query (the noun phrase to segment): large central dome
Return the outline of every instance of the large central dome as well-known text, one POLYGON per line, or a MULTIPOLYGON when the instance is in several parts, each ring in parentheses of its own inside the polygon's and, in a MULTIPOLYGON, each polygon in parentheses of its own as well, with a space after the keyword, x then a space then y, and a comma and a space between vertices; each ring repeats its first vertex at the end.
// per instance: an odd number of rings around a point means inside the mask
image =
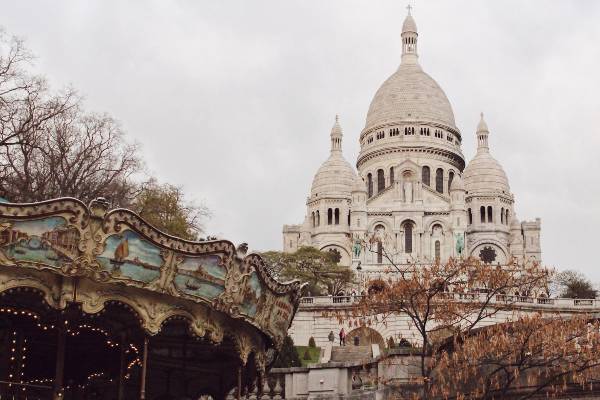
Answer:
POLYGON ((376 93, 370 105, 366 120, 365 130, 386 124, 396 123, 409 120, 424 121, 442 124, 451 128, 455 128, 454 114, 449 101, 445 94, 436 81, 423 71, 418 64, 402 63, 396 72, 383 83, 376 93))
POLYGON ((370 105, 366 120, 364 132, 379 128, 384 125, 397 124, 401 122, 424 122, 442 125, 456 131, 454 116, 450 103, 444 92, 434 79, 424 72, 418 62, 417 43, 418 36, 416 24, 410 13, 404 21, 402 32, 402 62, 398 70, 383 83, 376 93, 370 105))

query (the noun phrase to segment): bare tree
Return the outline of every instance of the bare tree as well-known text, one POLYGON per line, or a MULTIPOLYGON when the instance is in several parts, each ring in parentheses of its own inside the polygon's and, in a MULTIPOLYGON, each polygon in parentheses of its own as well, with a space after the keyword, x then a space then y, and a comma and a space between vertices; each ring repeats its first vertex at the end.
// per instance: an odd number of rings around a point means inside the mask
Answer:
POLYGON ((0 195, 14 202, 30 202, 65 196, 76 197, 86 202, 98 196, 108 197, 115 205, 125 205, 134 197, 136 186, 131 182, 132 175, 139 171, 141 165, 136 146, 125 143, 121 129, 114 119, 106 115, 86 113, 82 109, 80 100, 73 90, 66 90, 60 93, 52 93, 43 78, 28 73, 32 57, 19 38, 10 38, 1 31, 0 36, 0 195))
POLYGON ((28 68, 32 60, 32 55, 25 47, 21 39, 14 37, 9 37, 0 26, 0 146, 15 146, 31 140, 33 136, 41 131, 46 123, 56 116, 76 106, 77 100, 73 91, 68 90, 63 93, 53 95, 49 93, 45 79, 28 73, 28 68))
POLYGON ((590 383, 596 381, 599 376, 600 327, 597 321, 591 322, 586 316, 578 316, 568 319, 562 318, 558 315, 546 319, 539 314, 524 317, 510 323, 494 325, 474 332, 469 336, 455 339, 448 348, 433 355, 434 362, 439 365, 435 388, 431 388, 433 396, 448 399, 460 398, 467 399, 527 399, 535 396, 554 397, 570 390, 583 391, 590 388, 590 383))

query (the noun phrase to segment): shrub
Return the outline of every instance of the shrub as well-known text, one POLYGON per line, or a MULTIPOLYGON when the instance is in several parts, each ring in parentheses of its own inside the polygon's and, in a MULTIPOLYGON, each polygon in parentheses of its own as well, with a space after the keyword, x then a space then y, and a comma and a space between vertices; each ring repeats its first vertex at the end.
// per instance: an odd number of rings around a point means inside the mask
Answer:
POLYGON ((395 347, 395 343, 393 338, 391 335, 388 339, 387 344, 390 349, 395 347))
POLYGON ((310 337, 308 342, 308 346, 312 348, 315 348, 316 347, 316 343, 314 337, 310 337))
POLYGON ((297 367, 301 366, 301 362, 298 353, 295 348, 293 340, 290 336, 286 336, 284 340, 282 348, 278 356, 273 365, 273 367, 280 368, 297 367))
POLYGON ((311 356, 308 348, 306 348, 303 356, 303 360, 311 360, 311 356))

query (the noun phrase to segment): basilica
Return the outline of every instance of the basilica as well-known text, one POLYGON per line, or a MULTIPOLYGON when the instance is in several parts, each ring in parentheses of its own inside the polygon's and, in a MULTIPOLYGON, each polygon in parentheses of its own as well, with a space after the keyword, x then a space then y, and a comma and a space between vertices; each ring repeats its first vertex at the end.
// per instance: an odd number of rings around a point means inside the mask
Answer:
POLYGON ((443 90, 421 67, 418 60, 418 34, 415 20, 409 13, 402 26, 402 53, 400 66, 377 90, 367 113, 365 126, 359 136, 360 150, 355 168, 345 160, 342 150, 343 133, 337 116, 330 135, 331 154, 315 174, 306 203, 307 209, 303 223, 296 225, 283 225, 283 250, 290 253, 305 245, 339 254, 340 264, 360 269, 380 268, 390 263, 403 264, 442 262, 451 257, 476 257, 487 263, 504 265, 512 260, 541 261, 540 234, 542 221, 519 221, 515 212, 515 198, 511 192, 507 176, 501 165, 492 155, 489 137, 493 137, 482 115, 476 130, 477 152, 467 165, 461 149, 463 137, 456 125, 451 105, 443 90), (374 248, 367 252, 356 244, 366 239, 374 248))

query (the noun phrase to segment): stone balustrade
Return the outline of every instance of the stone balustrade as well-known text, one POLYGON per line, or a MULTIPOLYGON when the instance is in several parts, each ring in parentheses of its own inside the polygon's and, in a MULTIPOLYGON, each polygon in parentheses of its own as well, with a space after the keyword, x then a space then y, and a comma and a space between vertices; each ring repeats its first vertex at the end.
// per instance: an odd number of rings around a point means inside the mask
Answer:
MULTIPOLYGON (((515 306, 538 307, 542 309, 559 309, 579 310, 587 312, 594 311, 600 312, 600 299, 583 299, 561 298, 534 297, 509 295, 496 295, 490 303, 503 305, 510 304, 515 306)), ((300 303, 300 308, 327 307, 346 307, 358 303, 362 300, 363 296, 347 295, 349 296, 314 296, 301 298, 300 303)), ((452 299, 461 301, 475 301, 479 299, 484 300, 487 295, 478 293, 455 293, 449 292, 442 295, 446 299, 452 299)))
MULTIPOLYGON (((263 380, 262 385, 258 378, 250 390, 247 390, 242 394, 241 399, 250 400, 281 400, 285 398, 285 375, 280 372, 273 372, 268 375, 267 379, 263 380)), ((232 400, 237 399, 237 389, 233 389, 226 397, 226 400, 232 400)))

